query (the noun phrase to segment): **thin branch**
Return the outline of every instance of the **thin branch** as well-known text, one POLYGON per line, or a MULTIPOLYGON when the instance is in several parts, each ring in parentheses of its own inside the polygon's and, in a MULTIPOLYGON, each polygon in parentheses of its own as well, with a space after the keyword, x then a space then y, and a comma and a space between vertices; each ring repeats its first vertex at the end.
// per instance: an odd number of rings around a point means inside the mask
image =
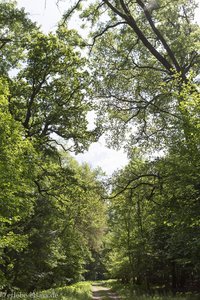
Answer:
POLYGON ((169 71, 164 69, 159 68, 151 66, 141 66, 139 65, 132 59, 133 64, 139 69, 149 69, 157 71, 162 72, 169 74, 169 71))
POLYGON ((131 184, 137 180, 143 178, 147 177, 151 177, 160 179, 160 175, 156 174, 143 174, 145 175, 140 175, 131 180, 129 180, 125 186, 120 188, 122 189, 114 195, 106 198, 107 199, 113 199, 115 198, 126 191, 127 190, 132 188, 133 189, 134 189, 142 185, 142 184, 145 185, 153 186, 156 185, 152 183, 142 182, 139 183, 133 187, 133 186, 130 187, 131 184))
POLYGON ((90 54, 95 43, 97 38, 101 37, 104 33, 108 31, 109 29, 117 27, 118 25, 127 24, 125 21, 123 21, 110 25, 106 26, 104 29, 93 37, 93 43, 90 45, 88 45, 92 47, 90 51, 90 54))
POLYGON ((26 129, 30 129, 27 127, 29 127, 29 123, 31 116, 32 113, 31 112, 32 106, 34 102, 36 96, 40 91, 42 87, 43 83, 44 84, 46 80, 46 78, 48 74, 46 71, 45 74, 44 74, 42 79, 36 87, 35 86, 34 79, 33 77, 32 93, 30 97, 30 101, 28 103, 26 115, 25 119, 23 123, 23 125, 26 129))
POLYGON ((185 74, 189 71, 192 66, 193 65, 196 58, 200 57, 200 55, 196 52, 195 51, 191 59, 189 64, 185 66, 185 74))
POLYGON ((143 97, 141 93, 139 95, 143 101, 148 103, 150 105, 154 107, 160 112, 162 112, 170 115, 180 120, 181 120, 181 118, 173 113, 171 113, 161 108, 154 103, 156 99, 157 100, 161 95, 162 97, 162 94, 157 95, 154 97, 149 101, 148 101, 143 97))
POLYGON ((47 189, 42 189, 39 182, 36 180, 34 180, 34 182, 37 187, 38 191, 41 196, 44 196, 44 194, 48 196, 54 197, 56 199, 60 202, 61 201, 65 201, 65 200, 61 195, 57 196, 55 194, 51 193, 49 193, 47 189))
POLYGON ((0 49, 2 49, 7 43, 13 41, 11 39, 5 38, 0 38, 0 42, 2 42, 2 46, 1 44, 0 49))
POLYGON ((57 145, 61 147, 65 152, 71 151, 72 147, 66 148, 65 147, 62 143, 60 143, 56 140, 51 138, 51 139, 48 141, 53 142, 57 145))
MULTIPOLYGON (((64 23, 70 16, 71 18, 71 16, 75 10, 79 7, 80 3, 84 0, 78 0, 75 5, 74 5, 65 13, 64 18, 64 23)), ((57 0, 56 4, 58 5, 59 4, 59 0, 57 0)))

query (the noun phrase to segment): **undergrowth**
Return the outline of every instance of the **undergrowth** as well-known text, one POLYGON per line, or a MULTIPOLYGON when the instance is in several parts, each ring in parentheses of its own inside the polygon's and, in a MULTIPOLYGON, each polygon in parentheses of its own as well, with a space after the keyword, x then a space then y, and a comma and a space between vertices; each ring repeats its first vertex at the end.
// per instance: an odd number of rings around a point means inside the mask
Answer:
POLYGON ((154 292, 153 294, 148 294, 138 288, 138 286, 128 285, 126 285, 122 284, 115 280, 110 280, 106 281, 102 281, 102 285, 109 287, 121 297, 121 299, 126 300, 198 300, 200 299, 200 295, 198 294, 187 293, 183 294, 182 293, 178 293, 175 295, 169 293, 165 294, 165 295, 154 292))
POLYGON ((28 294, 25 294, 17 292, 9 295, 8 296, 7 298, 2 295, 0 295, 0 299, 2 300, 7 299, 31 300, 35 299, 40 300, 91 300, 91 283, 89 282, 81 282, 73 285, 60 288, 52 289, 40 292, 36 292, 28 294))

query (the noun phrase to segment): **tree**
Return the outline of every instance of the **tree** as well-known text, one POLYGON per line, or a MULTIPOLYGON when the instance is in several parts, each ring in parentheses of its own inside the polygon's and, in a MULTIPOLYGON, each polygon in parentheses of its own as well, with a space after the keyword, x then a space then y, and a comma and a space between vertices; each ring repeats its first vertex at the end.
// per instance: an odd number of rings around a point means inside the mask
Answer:
POLYGON ((35 23, 32 22, 27 16, 27 15, 23 9, 16 9, 16 1, 1 1, 0 6, 0 50, 1 54, 0 71, 1 76, 5 76, 9 77, 11 70, 15 70, 19 68, 24 61, 24 49, 29 43, 31 39, 31 33, 38 30, 38 28, 35 23))
MULTIPOLYGON (((123 1, 110 1, 106 0, 92 4, 83 12, 82 17, 92 20, 94 29, 92 33, 93 39, 92 64, 94 73, 94 78, 98 78, 94 85, 95 92, 100 108, 99 121, 104 123, 105 129, 110 129, 113 137, 113 145, 123 143, 125 132, 130 141, 130 149, 134 143, 144 146, 163 149, 170 144, 171 140, 181 134, 181 138, 189 139, 187 119, 180 108, 180 98, 176 97, 174 91, 179 93, 187 83, 190 72, 193 71, 193 78, 199 73, 198 36, 199 28, 193 21, 194 10, 196 6, 194 1, 159 1, 159 8, 149 13, 148 8, 149 2, 138 0, 134 2, 123 1), (178 75, 180 82, 176 81, 178 75)), ((77 1, 80 3, 85 1, 77 1)))
POLYGON ((50 162, 48 172, 38 184, 38 193, 36 197, 33 214, 25 222, 17 225, 27 234, 29 243, 28 247, 21 253, 11 253, 11 261, 15 260, 12 285, 28 292, 35 290, 45 289, 57 286, 62 286, 83 279, 86 271, 86 266, 91 259, 91 251, 98 250, 101 244, 101 240, 105 229, 105 206, 101 199, 102 188, 100 183, 97 179, 99 172, 93 171, 87 166, 79 166, 71 157, 64 155, 62 168, 57 164, 50 162))
POLYGON ((80 279, 90 258, 90 251, 97 249, 104 229, 104 205, 101 200, 101 194, 102 190, 98 172, 90 170, 88 166, 79 166, 69 157, 63 159, 63 150, 67 153, 70 151, 81 152, 98 136, 98 129, 90 132, 87 128, 87 112, 91 109, 91 105, 87 98, 87 94, 90 87, 89 74, 86 69, 86 59, 82 57, 80 48, 85 44, 74 30, 68 30, 60 24, 55 34, 44 35, 35 24, 30 21, 24 11, 17 9, 14 2, 10 1, 1 3, 0 40, 1 55, 0 67, 2 78, 0 84, 1 96, 0 147, 1 152, 0 169, 1 199, 0 203, 1 211, 1 234, 3 238, 1 242, 0 264, 2 284, 1 288, 8 293, 14 288, 29 291, 56 286, 80 279))
POLYGON ((153 171, 151 165, 143 160, 136 152, 133 158, 127 166, 113 177, 113 192, 110 199, 109 213, 110 217, 110 232, 111 237, 110 258, 108 263, 112 276, 122 279, 125 282, 130 282, 144 285, 149 288, 150 279, 154 257, 152 246, 150 242, 150 232, 152 225, 154 215, 153 211, 154 203, 151 204, 151 198, 154 191, 159 185, 159 174, 153 171))
POLYGON ((34 185, 32 181, 35 171, 34 165, 36 154, 29 139, 24 139, 25 133, 20 123, 15 121, 9 111, 8 102, 9 92, 8 85, 5 79, 1 77, 0 82, 0 164, 0 216, 1 227, 0 232, 1 236, 0 249, 0 271, 1 285, 3 286, 7 283, 12 267, 7 256, 8 248, 18 252, 22 251, 27 245, 27 237, 25 233, 18 230, 16 226, 17 223, 31 215, 33 209, 34 197, 33 193, 34 185))
POLYGON ((113 194, 111 195, 109 211, 110 239, 109 245, 108 265, 111 275, 124 281, 139 284, 149 289, 156 285, 165 287, 165 289, 182 290, 198 289, 197 283, 199 279, 199 234, 197 234, 197 229, 199 225, 199 168, 199 164, 196 160, 196 168, 194 173, 194 157, 190 157, 186 148, 182 147, 177 153, 177 149, 166 156, 150 162, 140 159, 135 153, 129 164, 120 172, 113 177, 113 194))
POLYGON ((25 129, 27 137, 34 137, 44 145, 51 149, 58 142, 58 136, 62 142, 62 146, 68 148, 72 151, 82 151, 87 148, 90 142, 95 140, 98 135, 98 129, 91 132, 87 129, 87 112, 92 108, 87 96, 90 84, 90 79, 89 74, 86 70, 86 60, 81 54, 81 49, 85 44, 74 30, 68 30, 60 24, 55 34, 51 33, 48 35, 43 34, 36 25, 30 21, 24 11, 16 8, 14 2, 1 3, 1 10, 2 18, 0 26, 2 36, 11 41, 7 43, 1 49, 3 59, 1 61, 0 66, 3 75, 9 77, 8 83, 10 91, 9 100, 9 105, 10 111, 16 120, 21 122, 25 129))
POLYGON ((57 36, 52 34, 46 36, 38 32, 32 36, 32 41, 28 44, 27 64, 18 74, 12 84, 10 102, 11 111, 15 118, 21 121, 26 130, 27 136, 34 137, 52 147, 52 139, 55 143, 55 134, 59 137, 71 143, 68 147, 80 151, 85 148, 95 135, 91 132, 87 131, 87 123, 86 116, 90 106, 86 98, 86 93, 88 82, 88 73, 84 69, 85 59, 81 57, 78 51, 73 51, 74 47, 80 45, 81 41, 75 32, 60 28, 57 32, 57 36))
MULTIPOLYGON (((81 17, 92 23, 92 36, 91 67, 94 78, 93 87, 99 109, 99 123, 103 124, 109 140, 109 144, 115 147, 125 144, 130 155, 131 162, 121 173, 116 176, 113 187, 114 198, 111 202, 110 214, 111 218, 111 266, 112 274, 122 279, 133 281, 137 278, 139 282, 151 287, 154 283, 162 284, 175 290, 183 288, 185 280, 188 286, 200 277, 194 253, 198 253, 199 245, 199 237, 194 238, 198 221, 196 213, 199 209, 198 201, 199 197, 198 183, 199 179, 199 109, 199 91, 198 83, 195 79, 199 72, 199 27, 193 20, 196 5, 195 1, 146 1, 138 0, 134 1, 114 0, 95 1, 83 11, 81 17), (132 156, 133 146, 137 146, 145 155, 145 159, 149 158, 146 163, 139 162, 137 167, 132 168, 136 155, 132 156), (195 274, 191 280, 191 273, 195 274), (149 156, 153 151, 153 157, 149 156), (159 160, 154 158, 160 156, 159 160)), ((75 5, 65 15, 69 16, 83 1, 76 1, 75 5)))

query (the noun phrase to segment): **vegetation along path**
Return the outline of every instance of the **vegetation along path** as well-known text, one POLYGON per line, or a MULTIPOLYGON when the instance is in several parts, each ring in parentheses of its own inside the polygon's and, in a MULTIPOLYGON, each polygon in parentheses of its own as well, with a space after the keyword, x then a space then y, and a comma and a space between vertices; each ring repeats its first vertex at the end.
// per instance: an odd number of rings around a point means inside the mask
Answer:
POLYGON ((116 294, 111 291, 111 289, 106 287, 97 285, 93 285, 92 288, 92 299, 95 300, 95 299, 98 300, 104 300, 111 299, 120 300, 120 299, 116 294))

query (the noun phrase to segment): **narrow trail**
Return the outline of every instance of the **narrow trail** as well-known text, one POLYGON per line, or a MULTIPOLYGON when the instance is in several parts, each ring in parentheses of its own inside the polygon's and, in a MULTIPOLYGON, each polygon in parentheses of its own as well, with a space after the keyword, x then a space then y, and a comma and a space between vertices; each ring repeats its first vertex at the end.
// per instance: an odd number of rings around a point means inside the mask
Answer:
POLYGON ((92 299, 95 300, 104 300, 104 299, 106 300, 111 299, 116 300, 120 300, 119 296, 118 296, 114 293, 110 290, 112 289, 106 287, 97 285, 93 285, 92 288, 92 299))

